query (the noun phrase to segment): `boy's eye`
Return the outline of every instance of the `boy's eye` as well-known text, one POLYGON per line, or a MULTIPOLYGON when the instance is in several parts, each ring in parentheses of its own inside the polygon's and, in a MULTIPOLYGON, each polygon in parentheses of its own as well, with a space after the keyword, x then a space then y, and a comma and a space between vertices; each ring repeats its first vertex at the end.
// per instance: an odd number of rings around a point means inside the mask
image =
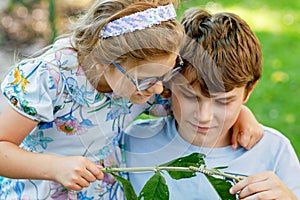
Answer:
POLYGON ((196 98, 198 97, 194 94, 185 92, 182 92, 182 93, 185 98, 192 99, 196 98))
POLYGON ((223 105, 228 105, 230 102, 231 101, 225 100, 215 100, 216 103, 223 105))

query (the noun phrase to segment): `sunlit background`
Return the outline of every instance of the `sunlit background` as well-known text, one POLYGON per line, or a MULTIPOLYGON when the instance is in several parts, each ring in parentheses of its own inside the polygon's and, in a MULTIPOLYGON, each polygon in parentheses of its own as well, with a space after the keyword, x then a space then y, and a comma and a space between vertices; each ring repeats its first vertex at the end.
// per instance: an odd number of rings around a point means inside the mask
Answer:
POLYGON ((300 1, 294 0, 282 0, 274 1, 266 0, 262 1, 250 0, 241 0, 243 1, 234 0, 202 1, 188 0, 183 2, 180 12, 192 6, 199 6, 207 9, 213 12, 219 12, 224 11, 233 12, 239 15, 248 22, 248 23, 255 32, 261 42, 263 54, 263 75, 260 81, 256 87, 247 105, 248 105, 262 124, 276 128, 288 137, 296 150, 298 157, 300 157, 300 103, 298 99, 300 96, 300 69, 299 65, 300 61, 300 1))
MULTIPOLYGON (((205 8, 212 12, 226 11, 236 13, 246 20, 256 33, 262 44, 263 56, 263 76, 256 88, 247 104, 255 114, 257 118, 261 123, 278 129, 290 139, 300 158, 300 113, 299 109, 300 87, 300 19, 300 1, 296 0, 279 0, 275 1, 267 0, 262 1, 252 0, 220 0, 216 1, 198 0, 183 0, 178 11, 179 15, 179 20, 183 11, 190 7, 200 7, 205 8)), ((91 0, 66 0, 62 1, 56 0, 0 0, 0 81, 8 67, 13 64, 18 57, 28 55, 45 46, 51 42, 55 35, 63 33, 71 25, 71 21, 87 7, 91 4, 91 0)), ((0 110, 2 109, 3 103, 1 103, 0 110)))

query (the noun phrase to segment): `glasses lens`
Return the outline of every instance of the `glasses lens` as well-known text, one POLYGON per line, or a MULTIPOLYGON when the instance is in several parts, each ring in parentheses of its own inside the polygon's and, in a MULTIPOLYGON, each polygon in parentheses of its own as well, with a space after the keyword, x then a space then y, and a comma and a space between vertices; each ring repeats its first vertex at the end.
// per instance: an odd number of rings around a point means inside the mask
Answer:
POLYGON ((145 90, 151 87, 157 83, 158 81, 167 82, 169 81, 177 75, 178 75, 180 71, 183 68, 180 66, 178 67, 177 67, 172 70, 161 77, 153 77, 138 81, 137 86, 138 84, 138 90, 145 90))
POLYGON ((179 67, 175 67, 172 71, 168 72, 164 77, 162 81, 164 82, 168 82, 169 81, 177 75, 178 75, 182 68, 180 65, 179 67))
POLYGON ((175 68, 168 72, 164 75, 160 77, 154 77, 148 78, 141 80, 137 81, 137 90, 145 90, 151 87, 157 83, 158 81, 167 82, 169 81, 177 75, 178 75, 181 70, 182 70, 183 66, 183 62, 180 56, 178 56, 176 62, 176 66, 175 68))
POLYGON ((138 81, 138 90, 145 90, 151 87, 157 83, 158 82, 158 78, 156 77, 153 77, 149 78, 138 81))

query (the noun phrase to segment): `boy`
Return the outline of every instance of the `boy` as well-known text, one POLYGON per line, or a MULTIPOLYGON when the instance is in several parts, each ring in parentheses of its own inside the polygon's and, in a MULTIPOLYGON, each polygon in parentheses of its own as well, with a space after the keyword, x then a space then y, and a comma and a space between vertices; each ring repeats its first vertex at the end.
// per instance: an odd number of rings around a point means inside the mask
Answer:
MULTIPOLYGON (((127 158, 127 167, 155 166, 176 158, 187 155, 193 152, 198 152, 206 154, 205 162, 208 168, 223 166, 229 166, 221 171, 246 177, 230 189, 231 194, 239 193, 239 198, 264 199, 295 199, 300 198, 300 167, 298 159, 288 139, 276 130, 263 126, 264 136, 259 143, 249 150, 242 148, 233 151, 230 145, 231 137, 231 128, 243 106, 247 101, 261 75, 262 57, 259 41, 246 23, 236 15, 229 13, 210 14, 206 11, 195 8, 185 12, 182 22, 188 37, 183 48, 182 56, 185 60, 185 66, 180 75, 174 78, 171 83, 173 116, 162 119, 153 119, 138 121, 126 130, 127 158)), ((199 173, 196 177, 174 181, 166 174, 166 179, 170 192, 171 199, 220 199, 205 176, 199 173)), ((138 193, 146 182, 151 177, 153 173, 130 173, 130 180, 138 193)))

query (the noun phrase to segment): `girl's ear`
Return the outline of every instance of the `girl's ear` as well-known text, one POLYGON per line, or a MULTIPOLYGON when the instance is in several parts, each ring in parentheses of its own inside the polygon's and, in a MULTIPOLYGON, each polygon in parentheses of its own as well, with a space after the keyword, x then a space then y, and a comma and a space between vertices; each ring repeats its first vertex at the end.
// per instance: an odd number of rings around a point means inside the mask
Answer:
POLYGON ((105 65, 101 64, 96 64, 96 67, 97 71, 102 71, 102 73, 105 69, 105 65))
POLYGON ((258 82, 258 80, 256 81, 252 84, 253 85, 249 87, 247 92, 248 92, 245 96, 244 103, 243 101, 244 105, 248 100, 249 99, 251 94, 254 89, 254 88, 258 82))

